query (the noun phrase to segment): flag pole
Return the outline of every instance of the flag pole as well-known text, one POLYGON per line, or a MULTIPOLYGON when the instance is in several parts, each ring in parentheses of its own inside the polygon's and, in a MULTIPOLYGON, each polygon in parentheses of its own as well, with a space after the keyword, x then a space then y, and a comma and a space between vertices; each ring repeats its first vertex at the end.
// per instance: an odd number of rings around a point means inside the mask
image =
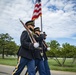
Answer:
MULTIPOLYGON (((41 14, 40 18, 41 16, 41 33, 43 31, 42 20, 42 13, 41 14)), ((42 11, 43 10, 41 8, 41 11, 42 12, 42 11)), ((42 3, 42 1, 40 2, 42 3)), ((42 5, 41 6, 41 7, 42 8, 42 5)))
POLYGON ((42 20, 42 14, 40 18, 41 20, 41 33, 43 31, 42 20))

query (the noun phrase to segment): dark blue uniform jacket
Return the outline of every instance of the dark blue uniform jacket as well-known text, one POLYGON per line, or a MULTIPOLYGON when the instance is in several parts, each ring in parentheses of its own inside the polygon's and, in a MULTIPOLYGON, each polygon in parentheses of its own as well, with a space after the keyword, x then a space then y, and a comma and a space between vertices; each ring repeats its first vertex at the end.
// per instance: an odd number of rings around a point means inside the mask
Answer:
POLYGON ((23 31, 20 38, 21 45, 19 51, 18 52, 18 56, 21 56, 29 59, 33 59, 34 57, 34 49, 33 44, 32 44, 29 36, 27 32, 28 31, 23 31))

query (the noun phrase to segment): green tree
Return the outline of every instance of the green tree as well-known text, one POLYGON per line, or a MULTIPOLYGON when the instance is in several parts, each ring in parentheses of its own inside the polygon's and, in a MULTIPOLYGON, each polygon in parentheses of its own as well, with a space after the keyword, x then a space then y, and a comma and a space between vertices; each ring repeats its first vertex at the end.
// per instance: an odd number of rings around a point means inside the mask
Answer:
POLYGON ((4 53, 6 48, 7 42, 11 41, 13 39, 8 33, 4 34, 2 34, 4 33, 0 34, 0 47, 2 51, 1 50, 0 52, 2 52, 2 57, 4 60, 4 53))
POLYGON ((60 44, 55 40, 53 40, 49 43, 48 43, 50 46, 51 50, 47 52, 47 56, 55 57, 54 61, 55 60, 60 66, 61 64, 58 58, 60 54, 61 50, 60 52, 60 44))
POLYGON ((10 55, 16 55, 19 48, 19 45, 18 47, 14 41, 12 41, 8 42, 8 44, 6 45, 6 49, 5 53, 7 56, 10 55))
MULTIPOLYGON (((65 43, 63 44, 62 45, 61 56, 63 59, 62 65, 63 67, 66 60, 66 58, 76 58, 76 51, 75 53, 76 49, 73 45, 68 44, 70 43, 65 43)), ((74 61, 74 60, 73 59, 73 61, 74 61)))

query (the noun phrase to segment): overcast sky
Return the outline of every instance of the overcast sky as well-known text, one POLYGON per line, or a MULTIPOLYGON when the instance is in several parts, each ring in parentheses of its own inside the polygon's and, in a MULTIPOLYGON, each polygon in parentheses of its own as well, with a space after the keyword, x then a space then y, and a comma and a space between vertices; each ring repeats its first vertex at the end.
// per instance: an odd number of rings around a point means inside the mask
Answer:
MULTIPOLYGON (((76 0, 42 0, 42 16, 43 32, 44 30, 47 34, 47 38, 46 41, 57 40, 60 44, 65 43, 66 43, 66 42, 71 44, 72 45, 76 45, 76 0)), ((20 36, 22 32, 24 29, 24 28, 20 22, 19 23, 19 18, 24 22, 25 22, 31 19, 33 13, 35 0, 0 0, 0 34, 3 33, 9 33, 10 36, 12 36, 17 44, 20 44, 20 36)), ((40 24, 40 18, 38 18, 35 22, 35 26, 37 27, 41 27, 40 24)))

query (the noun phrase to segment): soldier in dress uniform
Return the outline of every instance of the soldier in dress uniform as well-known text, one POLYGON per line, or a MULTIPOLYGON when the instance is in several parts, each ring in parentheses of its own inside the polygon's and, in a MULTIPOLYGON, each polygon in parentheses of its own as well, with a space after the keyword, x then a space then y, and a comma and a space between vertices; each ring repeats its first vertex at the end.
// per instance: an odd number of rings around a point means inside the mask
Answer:
MULTIPOLYGON (((19 60, 17 65, 14 70, 12 75, 20 75, 25 66, 27 66, 28 71, 28 75, 35 75, 35 67, 34 54, 33 55, 34 51, 34 46, 35 48, 37 47, 38 47, 39 44, 38 43, 34 43, 31 42, 31 39, 28 32, 25 30, 24 30, 21 35, 20 40, 21 44, 20 48, 18 52, 19 60), (36 44, 36 47, 35 46, 35 44, 36 44)), ((34 29, 34 25, 35 27, 34 22, 35 21, 29 20, 31 21, 27 21, 25 24, 30 31, 32 32, 34 29)))
MULTIPOLYGON (((46 51, 50 50, 51 49, 47 47, 49 46, 47 46, 45 41, 46 37, 47 36, 45 32, 40 32, 39 26, 38 28, 37 26, 34 30, 35 34, 39 35, 37 36, 44 35, 43 38, 42 42, 41 40, 40 43, 40 44, 42 48, 41 53, 42 51, 42 56, 41 57, 43 60, 44 69, 43 70, 45 69, 45 73, 46 71, 45 75, 51 75, 50 70, 48 63, 48 59, 46 55, 46 51), (40 35, 40 33, 41 33, 41 34, 40 35)), ((35 52, 35 59, 36 58, 35 61, 36 64, 37 60, 36 62, 37 59, 36 57, 37 57, 39 58, 37 55, 38 52, 35 52)), ((41 66, 41 69, 38 69, 38 66, 36 69, 37 72, 37 70, 41 70, 42 68, 41 66)), ((42 75, 43 72, 41 71, 41 75, 42 75)), ((39 37, 38 41, 40 39, 39 37)), ((34 65, 36 66, 38 65, 34 65)), ((37 38, 36 37, 36 39, 37 39, 37 38)))
POLYGON ((39 27, 35 27, 37 28, 34 28, 34 31, 35 35, 34 36, 37 42, 39 42, 39 48, 37 49, 35 49, 35 54, 34 52, 35 60, 35 65, 37 68, 39 72, 39 75, 46 75, 44 63, 43 55, 43 51, 42 42, 44 38, 44 34, 40 34, 41 32, 39 27))
POLYGON ((50 50, 50 49, 46 44, 45 40, 47 35, 46 34, 44 31, 43 33, 45 36, 43 42, 43 51, 44 63, 46 75, 51 75, 50 69, 48 63, 48 59, 46 55, 46 51, 50 50))

